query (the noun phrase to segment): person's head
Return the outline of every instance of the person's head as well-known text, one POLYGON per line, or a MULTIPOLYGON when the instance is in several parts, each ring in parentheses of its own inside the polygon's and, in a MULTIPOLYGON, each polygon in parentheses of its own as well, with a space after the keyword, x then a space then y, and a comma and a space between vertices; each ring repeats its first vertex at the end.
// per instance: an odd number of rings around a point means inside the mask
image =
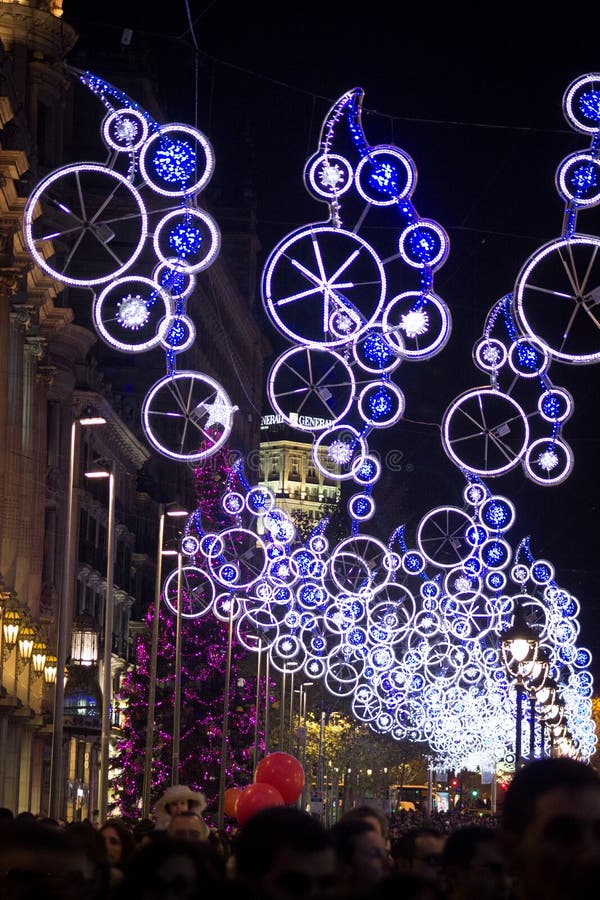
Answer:
POLYGON ((172 837, 178 839, 196 841, 204 841, 208 840, 209 834, 209 827, 201 816, 194 811, 186 810, 172 814, 167 829, 167 834, 172 837))
POLYGON ((201 792, 197 792, 185 785, 173 785, 166 789, 155 805, 155 827, 160 830, 166 829, 172 816, 182 812, 191 811, 201 815, 206 806, 206 796, 201 792))
POLYGON ((378 829, 366 818, 342 817, 331 829, 336 853, 338 874, 340 881, 354 888, 369 888, 391 873, 392 868, 391 859, 386 840, 378 829))
POLYGON ((232 845, 233 857, 233 876, 253 888, 258 888, 274 900, 303 900, 316 896, 333 885, 336 871, 336 858, 332 836, 327 829, 307 813, 292 807, 283 806, 265 809, 257 813, 246 822, 235 837, 232 845))
POLYGON ((428 878, 411 873, 403 873, 393 872, 377 883, 368 894, 369 900, 447 900, 440 887, 428 878))
POLYGON ((111 866, 123 866, 135 849, 135 841, 131 828, 118 818, 112 818, 105 821, 99 830, 105 844, 107 857, 111 866))
POLYGON ((587 764, 566 757, 536 760, 526 765, 515 775, 505 794, 502 816, 502 831, 510 866, 515 877, 515 890, 518 897, 526 897, 530 900, 593 896, 600 882, 600 776, 587 764))
POLYGON ((84 896, 90 900, 98 900, 105 895, 108 885, 108 866, 103 865, 104 848, 100 837, 90 825, 90 830, 101 845, 95 844, 82 829, 86 826, 61 828, 45 825, 36 821, 21 820, 0 823, 0 897, 4 900, 35 900, 42 897, 46 900, 77 900, 84 896))
POLYGON ((132 832, 137 848, 147 843, 151 842, 155 828, 154 823, 150 818, 144 818, 134 824, 132 828, 132 832))
POLYGON ((389 836, 389 825, 387 817, 376 808, 365 804, 350 809, 342 814, 339 821, 343 822, 352 819, 363 819, 367 821, 387 840, 389 836))
POLYGON ((446 835, 432 827, 420 826, 408 830, 393 843, 391 850, 395 870, 401 873, 410 873, 420 875, 436 883, 440 881, 442 854, 446 839, 446 835))
POLYGON ((483 825, 474 824, 460 827, 448 835, 444 847, 442 857, 442 876, 446 897, 450 900, 508 900, 510 892, 510 881, 502 847, 496 830, 483 825))
POLYGON ((184 840, 170 837, 163 832, 162 837, 138 848, 124 869, 124 876, 113 895, 113 900, 186 900, 200 896, 219 896, 219 889, 222 878, 222 872, 207 842, 184 840))

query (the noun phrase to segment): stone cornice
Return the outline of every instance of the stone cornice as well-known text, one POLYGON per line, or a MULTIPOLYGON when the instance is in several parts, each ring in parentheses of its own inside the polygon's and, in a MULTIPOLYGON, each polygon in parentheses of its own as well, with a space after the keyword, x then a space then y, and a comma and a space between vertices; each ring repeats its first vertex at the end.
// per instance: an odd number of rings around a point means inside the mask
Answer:
POLYGON ((12 3, 0 2, 0 37, 5 48, 10 53, 15 45, 27 46, 30 51, 38 53, 52 60, 61 60, 75 45, 78 36, 74 29, 61 18, 45 10, 37 9, 22 3, 12 3))

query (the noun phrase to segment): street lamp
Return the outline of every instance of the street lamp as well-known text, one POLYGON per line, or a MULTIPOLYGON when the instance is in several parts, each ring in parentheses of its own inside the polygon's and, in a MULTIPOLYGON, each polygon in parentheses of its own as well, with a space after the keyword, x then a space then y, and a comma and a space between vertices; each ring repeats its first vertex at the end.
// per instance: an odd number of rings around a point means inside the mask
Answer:
MULTIPOLYGON (((74 487, 78 424, 84 427, 106 424, 106 419, 88 407, 80 418, 74 418, 71 423, 68 464, 67 501, 67 509, 62 579, 62 587, 57 606, 57 671, 63 673, 66 665, 69 628, 72 615, 72 595, 71 591, 74 563, 73 558, 74 552, 75 516, 74 487)), ((64 697, 64 678, 59 677, 55 679, 54 706, 54 718, 52 736, 49 805, 49 815, 58 820, 62 817, 63 786, 64 697)))
POLYGON ((158 539, 152 633, 146 729, 146 736, 142 800, 142 818, 149 818, 150 811, 151 779, 155 724, 154 720, 156 701, 157 668, 160 610, 160 605, 162 593, 162 558, 165 553, 163 549, 165 521, 165 516, 173 519, 187 517, 189 513, 174 502, 166 505, 161 503, 159 507, 159 518, 158 539))
MULTIPOLYGON (((530 735, 529 758, 531 762, 535 757, 535 735, 536 713, 536 702, 538 693, 544 686, 549 673, 550 665, 547 652, 544 648, 540 648, 537 659, 533 664, 526 678, 526 685, 529 691, 530 715, 530 735)), ((543 736, 542 738, 542 757, 543 755, 543 736)))
POLYGON ((92 479, 109 479, 109 492, 107 528, 107 566, 104 617, 104 638, 103 661, 102 692, 103 699, 102 710, 100 752, 99 816, 101 824, 106 820, 108 807, 109 763, 112 693, 112 640, 114 616, 113 594, 114 590, 115 534, 115 464, 113 460, 108 467, 104 467, 85 472, 85 477, 92 479))
POLYGON ((522 757, 521 749, 522 743, 522 702, 525 678, 529 675, 537 658, 539 647, 539 638, 537 632, 526 622, 522 609, 517 608, 512 626, 501 634, 501 649, 503 662, 510 676, 515 680, 516 696, 515 772, 521 767, 522 757))

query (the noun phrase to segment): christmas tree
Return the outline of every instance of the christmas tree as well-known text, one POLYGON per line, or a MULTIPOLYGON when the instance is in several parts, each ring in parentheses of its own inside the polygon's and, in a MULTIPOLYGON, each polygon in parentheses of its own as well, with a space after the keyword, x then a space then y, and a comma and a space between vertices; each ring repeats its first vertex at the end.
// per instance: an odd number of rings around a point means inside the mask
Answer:
MULTIPOLYGON (((221 621, 209 611, 200 617, 182 620, 181 639, 181 697, 179 763, 179 782, 206 793, 208 802, 208 820, 217 811, 224 711, 224 690, 229 623, 221 621)), ((111 763, 120 776, 114 780, 112 812, 133 820, 140 816, 143 783, 152 635, 154 612, 151 604, 145 619, 145 628, 137 639, 135 664, 124 677, 119 695, 123 711, 122 735, 111 763)), ((237 640, 234 630, 232 644, 226 776, 227 786, 244 786, 252 781, 256 719, 256 677, 251 674, 257 664, 237 640)), ((151 807, 171 782, 175 683, 176 617, 163 601, 160 608, 151 797, 151 807)), ((196 470, 197 522, 204 532, 218 531, 231 520, 221 507, 221 499, 231 479, 232 471, 227 452, 222 450, 196 470)), ((264 751, 264 732, 259 728, 256 758, 260 759, 264 751)), ((264 709, 266 685, 262 678, 260 691, 259 720, 264 709)))

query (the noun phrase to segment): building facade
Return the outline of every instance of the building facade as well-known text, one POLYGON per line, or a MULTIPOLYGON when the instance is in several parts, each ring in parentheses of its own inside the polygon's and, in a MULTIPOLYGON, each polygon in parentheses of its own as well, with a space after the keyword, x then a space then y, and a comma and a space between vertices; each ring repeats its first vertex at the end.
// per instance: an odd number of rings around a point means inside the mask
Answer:
MULTIPOLYGON (((97 808, 103 688, 109 679, 113 694, 131 657, 133 638, 154 595, 160 509, 168 500, 194 504, 194 480, 191 468, 158 456, 145 440, 139 416, 146 380, 155 363, 136 365, 101 342, 91 323, 89 298, 50 277, 29 257, 23 234, 23 214, 28 195, 44 175, 74 158, 85 159, 86 130, 73 126, 91 116, 94 98, 86 98, 61 62, 77 43, 77 34, 62 17, 62 0, 0 0, 0 435, 0 806, 75 819, 86 818, 97 808), (87 478, 85 473, 109 465, 113 495, 111 499, 107 481, 87 478), (60 735, 60 771, 56 771, 56 735, 60 735), (93 655, 80 656, 84 645, 93 655)), ((201 337, 188 352, 187 366, 217 378, 238 408, 230 443, 246 453, 258 447, 262 367, 268 348, 255 319, 250 293, 245 293, 223 254, 199 281, 189 307, 201 337)), ((153 103, 151 80, 137 69, 136 80, 144 102, 153 103)), ((111 734, 117 734, 120 713, 114 702, 110 709, 111 734)), ((251 258, 256 251, 249 216, 245 248, 251 258)))

